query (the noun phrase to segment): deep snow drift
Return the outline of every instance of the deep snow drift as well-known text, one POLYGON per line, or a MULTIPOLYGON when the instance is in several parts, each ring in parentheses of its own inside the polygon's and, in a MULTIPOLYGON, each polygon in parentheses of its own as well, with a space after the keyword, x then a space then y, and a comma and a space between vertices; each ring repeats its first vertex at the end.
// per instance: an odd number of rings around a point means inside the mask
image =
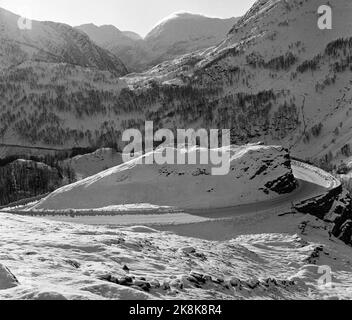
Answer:
MULTIPOLYGON (((235 146, 210 151, 211 153, 230 154, 230 172, 224 176, 211 175, 212 165, 189 164, 181 165, 159 165, 155 163, 150 165, 138 164, 138 159, 107 170, 96 175, 57 190, 31 208, 33 210, 95 209, 134 204, 144 204, 182 208, 211 208, 235 206, 241 204, 273 199, 284 193, 289 193, 297 187, 290 164, 290 158, 287 150, 280 147, 255 145, 248 145, 240 147, 235 146)), ((187 156, 194 154, 199 155, 204 152, 208 153, 209 149, 193 148, 183 150, 187 156)), ((164 148, 141 157, 146 159, 164 152, 164 148)), ((175 149, 171 149, 176 153, 175 149)))

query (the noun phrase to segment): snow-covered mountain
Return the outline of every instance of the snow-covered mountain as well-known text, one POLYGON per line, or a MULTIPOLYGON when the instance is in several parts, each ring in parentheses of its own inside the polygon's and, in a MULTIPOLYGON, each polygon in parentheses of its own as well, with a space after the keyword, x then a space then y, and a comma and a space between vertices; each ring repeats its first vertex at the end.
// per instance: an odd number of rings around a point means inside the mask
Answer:
POLYGON ((121 46, 125 46, 133 44, 135 40, 140 40, 142 39, 139 35, 131 33, 127 33, 119 30, 119 29, 112 25, 104 25, 99 27, 93 24, 84 24, 75 28, 88 34, 91 39, 92 40, 102 46, 107 46, 105 47, 112 46, 118 44, 121 46))
MULTIPOLYGON (((32 126, 32 120, 24 130, 18 110, 25 110, 28 116, 38 119, 33 110, 25 107, 24 97, 39 101, 41 95, 33 88, 28 88, 28 79, 13 73, 24 73, 22 69, 3 75, 1 81, 2 85, 15 85, 26 88, 26 94, 6 89, 7 101, 14 106, 1 113, 6 125, 0 133, 6 139, 20 140, 24 143, 34 143, 71 146, 75 143, 82 145, 96 144, 100 147, 118 142, 121 132, 127 128, 142 128, 145 120, 153 120, 159 127, 232 128, 233 144, 262 141, 271 144, 281 144, 290 149, 294 155, 326 162, 351 157, 350 110, 352 94, 349 76, 351 47, 350 33, 352 5, 348 0, 335 1, 332 6, 336 18, 333 30, 320 30, 317 25, 319 1, 281 0, 260 0, 231 29, 220 45, 182 56, 172 61, 165 62, 142 74, 134 74, 123 78, 118 89, 112 86, 112 78, 99 76, 89 77, 95 93, 85 91, 85 105, 72 95, 68 86, 63 90, 59 88, 61 74, 57 73, 57 88, 51 110, 56 120, 50 127, 58 139, 43 139, 43 135, 38 133, 47 118, 43 116, 38 126, 32 126), (74 141, 59 132, 76 132, 74 141), (33 139, 28 139, 27 131, 33 132, 33 139), (69 109, 70 117, 68 122, 65 109, 69 109), (78 118, 84 114, 87 118, 83 119, 78 118), (130 86, 122 86, 124 81, 130 86)), ((42 73, 36 68, 31 73, 30 79, 42 78, 42 73)))
POLYGON ((159 63, 182 54, 188 53, 216 45, 221 42, 238 19, 236 18, 223 19, 206 17, 202 15, 188 13, 184 12, 185 13, 176 13, 164 19, 148 33, 145 39, 151 49, 155 61, 159 63))
POLYGON ((87 24, 76 27, 87 34, 94 42, 118 56, 127 65, 130 70, 142 70, 177 56, 213 46, 220 43, 238 19, 234 18, 227 19, 211 18, 205 16, 187 13, 176 13, 164 19, 143 39, 137 34, 130 32, 124 32, 119 30, 113 26, 102 26, 98 27, 93 24, 87 24))
MULTIPOLYGON (((350 18, 352 14, 352 1, 342 0, 330 3, 335 18, 332 30, 322 30, 318 28, 318 9, 321 5, 321 1, 281 0, 259 0, 233 27, 228 35, 219 46, 164 63, 138 76, 127 77, 130 87, 143 89, 153 82, 152 91, 157 86, 177 85, 180 93, 186 90, 193 92, 189 105, 175 93, 177 89, 173 89, 173 102, 159 107, 155 114, 155 118, 172 113, 179 116, 171 121, 179 123, 184 121, 191 125, 233 128, 233 143, 239 143, 261 140, 271 144, 279 142, 292 149, 293 154, 326 162, 335 159, 339 160, 351 156, 351 124, 350 117, 352 97, 350 77, 352 44, 351 35, 352 23, 350 18), (179 111, 182 104, 187 104, 185 120, 179 111)), ((169 119, 163 119, 163 123, 168 123, 169 119)))
POLYGON ((126 36, 134 40, 141 40, 143 39, 138 33, 130 31, 123 31, 122 33, 126 36))
POLYGON ((19 28, 20 16, 0 8, 0 68, 14 67, 26 61, 37 61, 55 63, 67 63, 84 67, 95 68, 99 70, 109 71, 119 76, 126 74, 127 70, 119 58, 115 56, 108 51, 98 46, 91 41, 88 36, 83 33, 78 31, 67 25, 53 22, 47 22, 31 21, 31 29, 23 29, 19 28))
POLYGON ((130 71, 140 70, 144 68, 144 64, 147 60, 150 54, 149 50, 141 36, 135 33, 127 31, 121 31, 113 25, 104 25, 99 27, 93 24, 84 24, 75 28, 85 33, 97 44, 113 53, 120 58, 130 71))
POLYGON ((219 150, 210 150, 211 153, 229 154, 230 163, 229 173, 224 176, 212 175, 212 165, 201 165, 199 161, 199 155, 207 155, 208 150, 195 148, 181 150, 169 149, 177 156, 185 151, 186 159, 191 159, 193 155, 198 155, 198 164, 173 165, 143 164, 138 163, 140 159, 152 159, 166 152, 164 148, 147 154, 143 157, 107 170, 68 186, 59 189, 30 209, 35 211, 40 210, 95 209, 137 204, 137 205, 146 204, 154 206, 198 209, 203 208, 229 207, 241 204, 273 199, 279 195, 292 192, 297 187, 290 164, 290 157, 286 150, 280 147, 269 147, 257 145, 247 145, 249 146, 226 148, 219 150))

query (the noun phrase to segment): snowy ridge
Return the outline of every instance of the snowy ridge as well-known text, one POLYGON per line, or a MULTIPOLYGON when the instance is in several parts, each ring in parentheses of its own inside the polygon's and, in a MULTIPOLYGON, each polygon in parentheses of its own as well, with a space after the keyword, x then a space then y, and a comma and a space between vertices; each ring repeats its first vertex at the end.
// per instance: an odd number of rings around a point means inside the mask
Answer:
MULTIPOLYGON (((107 170, 96 175, 57 190, 34 206, 30 210, 92 209, 120 205, 145 203, 160 206, 167 206, 181 208, 193 208, 230 207, 235 205, 276 198, 279 194, 292 192, 297 186, 291 170, 289 154, 286 150, 280 147, 253 145, 244 146, 210 150, 211 153, 227 153, 230 157, 230 172, 224 176, 211 176, 212 165, 193 165, 189 164, 181 165, 143 165, 138 163, 141 159, 163 154, 164 148, 150 153, 135 160, 107 170)), ((208 153, 208 149, 193 148, 184 150, 171 150, 176 154, 186 152, 186 155, 208 153)))
POLYGON ((207 17, 202 15, 184 12, 180 13, 175 13, 165 18, 156 25, 148 34, 144 39, 135 34, 127 32, 123 32, 112 26, 96 26, 92 24, 82 25, 75 28, 83 31, 97 44, 117 55, 128 67, 132 71, 141 71, 178 56, 202 49, 217 45, 221 42, 236 21, 236 18, 224 19, 207 17))

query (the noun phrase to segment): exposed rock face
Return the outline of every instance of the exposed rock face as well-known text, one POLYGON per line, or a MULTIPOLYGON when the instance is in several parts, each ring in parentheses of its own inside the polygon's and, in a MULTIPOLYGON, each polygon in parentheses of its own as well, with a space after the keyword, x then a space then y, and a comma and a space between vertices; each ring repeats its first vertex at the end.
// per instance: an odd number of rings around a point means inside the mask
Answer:
POLYGON ((296 206, 297 210, 303 213, 314 215, 320 219, 326 219, 327 215, 331 215, 331 210, 334 204, 339 198, 342 191, 342 187, 338 188, 318 197, 304 201, 297 205, 296 206))
POLYGON ((0 265, 0 290, 10 289, 11 288, 16 287, 19 283, 17 279, 16 278, 7 267, 1 264, 0 265))
POLYGON ((268 189, 279 194, 285 194, 290 193, 296 189, 297 187, 297 182, 293 174, 291 167, 291 161, 288 149, 284 149, 285 153, 283 157, 282 166, 288 170, 288 172, 284 175, 272 181, 270 181, 264 186, 268 189))
POLYGON ((334 207, 332 208, 331 217, 326 217, 334 222, 334 227, 332 231, 333 235, 350 245, 352 245, 352 199, 350 193, 349 195, 346 191, 341 194, 336 202, 334 207))
POLYGON ((292 173, 288 173, 274 181, 270 182, 269 182, 264 186, 267 188, 279 194, 286 194, 291 192, 296 189, 297 185, 297 183, 292 173))
POLYGON ((297 210, 302 213, 310 214, 333 224, 332 235, 349 245, 352 245, 352 199, 349 193, 344 190, 342 186, 339 186, 326 194, 306 201, 295 206, 297 210))
POLYGON ((345 242, 345 243, 350 244, 352 243, 352 220, 348 220, 339 228, 341 229, 337 229, 336 232, 338 236, 338 238, 345 242))

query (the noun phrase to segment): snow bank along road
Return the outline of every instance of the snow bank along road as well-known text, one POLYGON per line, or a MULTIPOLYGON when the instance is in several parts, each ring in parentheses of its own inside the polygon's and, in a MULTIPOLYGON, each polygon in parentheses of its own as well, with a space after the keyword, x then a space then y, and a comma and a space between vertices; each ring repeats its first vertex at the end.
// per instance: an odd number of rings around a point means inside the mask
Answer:
POLYGON ((322 170, 307 164, 296 161, 292 161, 293 172, 299 184, 298 188, 293 192, 287 195, 279 196, 275 199, 241 205, 233 207, 211 209, 191 210, 176 210, 173 208, 158 208, 152 206, 144 210, 142 205, 136 210, 132 207, 127 209, 123 207, 121 211, 108 212, 110 210, 75 211, 73 215, 61 212, 49 211, 51 212, 40 212, 16 211, 15 213, 24 215, 45 216, 47 219, 93 225, 133 226, 138 225, 150 226, 163 231, 169 230, 176 231, 175 226, 179 226, 183 230, 182 226, 189 225, 202 224, 219 220, 225 220, 252 214, 256 215, 268 212, 277 214, 291 211, 293 204, 301 202, 319 196, 323 195, 329 191, 340 186, 340 182, 332 176, 322 170))
POLYGON ((201 210, 187 210, 187 213, 201 217, 214 219, 229 218, 236 216, 253 213, 258 213, 268 211, 277 211, 278 213, 282 213, 288 210, 291 210, 294 204, 300 202, 323 195, 329 191, 340 186, 340 182, 330 174, 316 167, 297 161, 292 161, 292 167, 295 178, 298 180, 299 186, 295 191, 287 195, 280 196, 276 199, 236 206, 237 207, 201 210))

